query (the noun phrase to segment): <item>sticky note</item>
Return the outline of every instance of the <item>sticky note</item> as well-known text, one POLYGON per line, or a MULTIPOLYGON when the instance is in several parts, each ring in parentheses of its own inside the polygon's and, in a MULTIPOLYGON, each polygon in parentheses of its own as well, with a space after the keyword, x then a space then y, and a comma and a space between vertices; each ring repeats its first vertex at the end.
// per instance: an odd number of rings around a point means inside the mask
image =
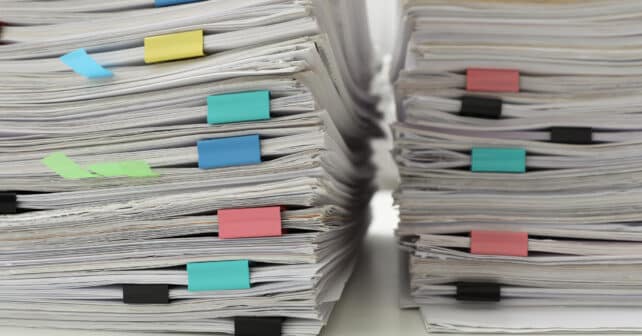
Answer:
POLYGON ((40 161, 43 163, 43 164, 62 177, 66 179, 74 179, 91 178, 97 176, 85 169, 64 154, 60 152, 50 154, 40 161))
POLYGON ((223 239, 259 237, 282 236, 281 207, 277 206, 275 207, 250 208, 240 209, 222 209, 218 211, 219 233, 219 237, 223 239))
POLYGON ((99 175, 106 177, 116 177, 120 176, 135 177, 150 177, 159 176, 150 167, 147 162, 138 160, 140 161, 130 161, 110 162, 94 164, 89 166, 88 169, 99 175))
POLYGON ((188 290, 193 292, 198 291, 223 290, 250 289, 250 281, 249 260, 238 260, 236 261, 201 262, 195 263, 190 263, 187 265, 188 279, 188 290))
POLYGON ((467 82, 466 87, 467 91, 501 92, 520 92, 520 74, 518 70, 502 69, 478 69, 472 68, 467 70, 467 82))
POLYGON ((480 255, 511 256, 519 256, 524 257, 528 256, 528 234, 524 232, 487 231, 472 231, 470 235, 470 253, 480 255))
POLYGON ((518 148, 473 148, 471 156, 471 171, 476 172, 518 173, 526 173, 526 150, 518 148))
POLYGON ((81 48, 65 55, 59 58, 61 61, 68 66, 75 72, 87 78, 101 78, 112 77, 113 73, 103 67, 87 54, 86 50, 81 48))
POLYGON ((144 39, 144 57, 145 63, 153 63, 183 59, 204 56, 204 47, 203 30, 192 31, 148 37, 144 39))
POLYGON ((204 1, 202 0, 155 0, 155 6, 158 7, 162 7, 190 3, 204 1))
POLYGON ((53 171, 57 173, 62 177, 66 179, 97 178, 96 177, 144 177, 159 176, 149 166, 145 161, 127 161, 99 163, 93 164, 86 168, 82 167, 63 153, 57 152, 44 157, 41 162, 53 171))
POLYGON ((270 95, 269 91, 254 91, 247 92, 224 94, 211 96, 207 97, 208 111, 207 119, 209 124, 219 124, 248 121, 265 120, 270 119, 270 95))
POLYGON ((198 164, 200 169, 208 169, 233 166, 237 166, 255 164, 261 163, 261 149, 259 135, 249 135, 234 137, 222 138, 198 141, 197 145, 198 153, 198 164))

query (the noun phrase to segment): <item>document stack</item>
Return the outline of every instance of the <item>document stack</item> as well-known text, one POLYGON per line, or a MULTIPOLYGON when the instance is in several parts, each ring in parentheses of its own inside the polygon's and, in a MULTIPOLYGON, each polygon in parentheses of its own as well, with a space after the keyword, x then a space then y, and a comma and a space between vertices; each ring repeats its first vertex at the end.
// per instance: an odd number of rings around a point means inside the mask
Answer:
POLYGON ((104 2, 73 0, 0 0, 0 20, 4 21, 0 51, 0 320, 2 326, 104 330, 117 332, 196 333, 239 335, 317 335, 327 320, 353 268, 355 256, 369 220, 368 203, 374 188, 369 139, 380 134, 374 100, 367 90, 375 66, 371 60, 364 1, 346 0, 121 0, 104 2))
POLYGON ((395 138, 394 157, 400 169, 401 184, 395 196, 401 217, 397 233, 402 250, 408 252, 408 283, 413 305, 419 306, 428 329, 436 333, 608 334, 640 334, 642 327, 642 85, 642 1, 570 1, 410 0, 403 3, 404 18, 396 82, 399 121, 393 125, 395 138))

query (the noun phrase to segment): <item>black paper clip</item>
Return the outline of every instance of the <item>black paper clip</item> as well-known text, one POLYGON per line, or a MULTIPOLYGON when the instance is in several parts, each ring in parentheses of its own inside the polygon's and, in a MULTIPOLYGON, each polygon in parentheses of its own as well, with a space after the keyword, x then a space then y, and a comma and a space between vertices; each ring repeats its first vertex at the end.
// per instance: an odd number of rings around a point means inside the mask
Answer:
POLYGON ((123 286, 123 302, 129 304, 169 304, 169 285, 165 284, 127 284, 123 286))
POLYGON ((589 144, 593 144, 592 128, 586 127, 551 127, 551 142, 555 143, 572 144, 582 145, 589 144))
POLYGON ((495 283, 475 282, 460 282, 456 284, 457 290, 456 297, 457 301, 466 301, 489 302, 497 302, 501 301, 501 286, 495 283))
POLYGON ((282 336, 282 325, 285 318, 279 317, 235 317, 235 336, 282 336))
POLYGON ((497 98, 474 96, 467 95, 462 97, 461 109, 459 114, 462 116, 489 119, 500 119, 502 112, 502 107, 503 103, 501 99, 497 98))
POLYGON ((0 214, 15 214, 17 211, 17 195, 14 193, 3 192, 1 193, 0 194, 0 214))

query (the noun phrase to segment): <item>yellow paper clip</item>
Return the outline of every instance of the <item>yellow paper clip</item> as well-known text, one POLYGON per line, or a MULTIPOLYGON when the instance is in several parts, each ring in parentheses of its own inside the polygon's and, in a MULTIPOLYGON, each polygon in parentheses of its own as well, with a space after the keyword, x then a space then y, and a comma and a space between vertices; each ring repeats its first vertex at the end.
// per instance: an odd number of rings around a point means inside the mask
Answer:
POLYGON ((203 30, 192 31, 148 37, 144 39, 144 59, 147 64, 204 56, 204 47, 203 30))

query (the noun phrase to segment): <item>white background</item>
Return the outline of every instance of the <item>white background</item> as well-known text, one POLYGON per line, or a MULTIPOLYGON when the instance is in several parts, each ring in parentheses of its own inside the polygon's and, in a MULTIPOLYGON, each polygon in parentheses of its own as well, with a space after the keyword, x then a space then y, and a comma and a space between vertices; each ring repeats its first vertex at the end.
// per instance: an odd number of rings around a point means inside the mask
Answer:
POLYGON ((381 189, 392 189, 396 187, 398 179, 397 171, 390 155, 390 150, 392 146, 392 141, 389 131, 389 124, 393 122, 395 118, 393 96, 388 76, 389 72, 389 63, 396 43, 397 33, 399 25, 399 10, 397 0, 367 0, 372 43, 376 54, 381 63, 382 67, 381 72, 373 84, 373 91, 382 97, 379 109, 385 112, 385 117, 382 122, 382 126, 387 134, 387 138, 374 141, 375 150, 375 154, 374 158, 379 168, 377 181, 381 189))

